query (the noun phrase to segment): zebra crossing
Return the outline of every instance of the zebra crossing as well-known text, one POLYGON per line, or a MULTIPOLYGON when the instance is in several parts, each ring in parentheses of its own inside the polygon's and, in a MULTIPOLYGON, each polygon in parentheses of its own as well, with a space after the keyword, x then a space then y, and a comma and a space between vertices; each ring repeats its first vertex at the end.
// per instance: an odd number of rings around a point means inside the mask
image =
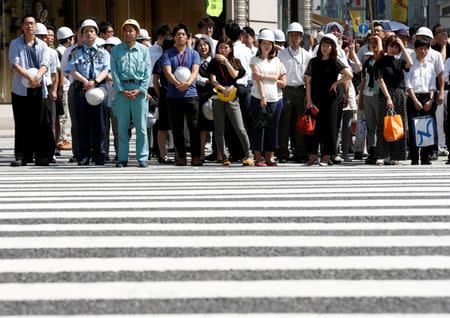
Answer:
POLYGON ((51 167, 26 166, 17 170, 0 164, 0 316, 127 316, 228 318, 233 317, 334 317, 450 317, 450 171, 442 164, 429 167, 394 166, 389 168, 346 165, 327 167, 308 167, 292 164, 264 168, 235 166, 227 168, 210 163, 201 168, 152 165, 148 168, 79 167, 67 164, 51 167))

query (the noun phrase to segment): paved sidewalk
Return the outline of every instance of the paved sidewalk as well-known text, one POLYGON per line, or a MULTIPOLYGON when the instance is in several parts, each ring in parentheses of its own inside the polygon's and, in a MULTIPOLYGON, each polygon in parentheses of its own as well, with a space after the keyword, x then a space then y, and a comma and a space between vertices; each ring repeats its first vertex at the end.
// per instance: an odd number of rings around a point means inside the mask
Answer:
POLYGON ((13 136, 14 132, 14 122, 13 117, 12 108, 11 104, 0 104, 0 135, 3 136, 13 136))

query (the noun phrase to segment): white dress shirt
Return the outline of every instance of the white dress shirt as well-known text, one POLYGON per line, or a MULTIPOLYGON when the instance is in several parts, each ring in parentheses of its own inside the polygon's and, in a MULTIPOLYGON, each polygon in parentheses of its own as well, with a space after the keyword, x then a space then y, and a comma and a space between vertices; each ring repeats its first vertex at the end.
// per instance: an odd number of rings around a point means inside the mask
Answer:
POLYGON ((300 47, 299 49, 295 50, 290 46, 285 49, 279 52, 278 56, 280 60, 286 69, 287 82, 287 86, 298 86, 305 85, 304 76, 310 60, 311 58, 311 53, 300 47))
POLYGON ((415 53, 412 58, 413 64, 409 71, 410 72, 404 72, 405 76, 405 83, 406 89, 412 89, 414 93, 428 93, 432 90, 436 90, 436 79, 435 66, 432 60, 427 58, 430 53, 430 49, 425 60, 421 63, 417 60, 415 53))
POLYGON ((252 56, 251 50, 240 41, 236 41, 233 45, 234 57, 240 60, 240 61, 246 72, 246 74, 241 78, 236 81, 237 84, 247 86, 250 79, 251 74, 250 63, 252 56))

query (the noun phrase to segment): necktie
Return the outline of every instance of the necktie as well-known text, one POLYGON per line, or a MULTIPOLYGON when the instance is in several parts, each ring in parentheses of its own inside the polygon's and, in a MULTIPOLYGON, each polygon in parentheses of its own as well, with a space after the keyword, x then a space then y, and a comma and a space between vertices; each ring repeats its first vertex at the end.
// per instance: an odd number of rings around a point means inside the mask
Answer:
POLYGON ((95 52, 96 52, 94 48, 91 48, 89 51, 90 62, 89 69, 89 79, 94 79, 94 60, 95 52))

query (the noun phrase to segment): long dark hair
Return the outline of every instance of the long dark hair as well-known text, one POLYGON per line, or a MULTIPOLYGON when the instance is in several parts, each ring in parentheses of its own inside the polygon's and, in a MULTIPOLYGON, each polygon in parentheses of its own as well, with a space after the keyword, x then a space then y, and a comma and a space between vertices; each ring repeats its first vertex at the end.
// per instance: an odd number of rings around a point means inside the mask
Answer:
POLYGON ((322 43, 326 43, 331 44, 332 48, 330 55, 330 59, 337 59, 337 50, 335 42, 333 40, 326 38, 322 38, 317 53, 317 58, 321 60, 323 56, 321 49, 322 43))
POLYGON ((213 54, 211 44, 206 38, 202 37, 195 42, 194 50, 198 52, 198 47, 201 41, 207 44, 209 48, 208 56, 209 54, 209 56, 213 56, 213 54))
MULTIPOLYGON (((275 45, 273 41, 272 44, 272 48, 268 55, 268 59, 270 60, 274 58, 276 55, 275 45)), ((258 49, 256 55, 259 58, 261 58, 261 44, 263 40, 258 40, 258 49)))
POLYGON ((217 44, 216 47, 216 54, 218 53, 219 47, 220 44, 223 43, 227 44, 230 48, 230 51, 227 57, 228 60, 233 67, 234 68, 236 69, 238 65, 236 60, 234 56, 234 52, 233 43, 231 39, 225 36, 224 36, 219 39, 217 44))

